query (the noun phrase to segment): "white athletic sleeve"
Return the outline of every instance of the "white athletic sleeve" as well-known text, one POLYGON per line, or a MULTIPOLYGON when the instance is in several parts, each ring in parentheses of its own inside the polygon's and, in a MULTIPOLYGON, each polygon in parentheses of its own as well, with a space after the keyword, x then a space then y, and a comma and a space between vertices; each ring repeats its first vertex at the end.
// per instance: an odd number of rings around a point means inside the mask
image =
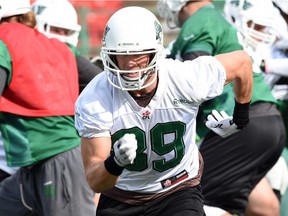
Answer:
POLYGON ((92 137, 110 137, 110 131, 112 123, 112 115, 110 109, 112 101, 109 96, 111 94, 107 88, 102 88, 103 85, 110 85, 106 80, 106 73, 98 74, 95 80, 95 77, 86 87, 78 98, 75 105, 75 127, 81 137, 91 138, 92 137), (102 81, 105 80, 105 82, 102 81), (102 96, 105 95, 105 97, 102 96))
POLYGON ((184 94, 186 98, 190 98, 195 102, 201 103, 202 102, 213 98, 219 95, 223 92, 224 85, 226 80, 226 72, 224 68, 220 62, 216 58, 209 56, 201 56, 194 60, 189 60, 182 62, 175 60, 165 61, 164 63, 170 77, 171 82, 174 82, 176 87, 175 91, 178 91, 184 94))

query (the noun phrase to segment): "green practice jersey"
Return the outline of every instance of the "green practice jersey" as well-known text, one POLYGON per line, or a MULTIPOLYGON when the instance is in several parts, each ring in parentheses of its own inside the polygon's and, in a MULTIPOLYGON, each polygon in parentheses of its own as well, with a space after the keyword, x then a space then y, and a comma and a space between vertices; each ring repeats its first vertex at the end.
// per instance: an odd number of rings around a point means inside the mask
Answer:
MULTIPOLYGON (((172 47, 171 54, 171 58, 182 60, 185 54, 197 51, 204 51, 213 56, 219 54, 226 53, 238 50, 243 50, 243 46, 241 44, 241 39, 235 28, 217 11, 215 9, 213 5, 208 5, 201 8, 186 20, 181 28, 179 35, 172 47)), ((234 98, 233 83, 226 85, 222 94, 215 98, 202 104, 197 117, 197 132, 200 137, 204 137, 208 133, 209 129, 206 127, 205 123, 207 116, 211 113, 213 109, 220 111, 222 110, 226 111, 229 115, 233 115, 234 105, 234 98)), ((259 68, 254 65, 253 67, 254 84, 251 104, 260 101, 267 101, 276 103, 275 99, 272 95, 267 85, 264 81, 264 77, 259 68)))
MULTIPOLYGON (((0 112, 0 128, 3 138, 8 166, 20 167, 30 165, 42 160, 73 148, 80 145, 80 138, 77 133, 74 126, 74 116, 40 117, 28 117, 16 115, 10 113, 0 112)), ((8 71, 7 85, 10 85, 12 74, 12 60, 7 47, 1 40, 0 43, 0 65, 8 71)))

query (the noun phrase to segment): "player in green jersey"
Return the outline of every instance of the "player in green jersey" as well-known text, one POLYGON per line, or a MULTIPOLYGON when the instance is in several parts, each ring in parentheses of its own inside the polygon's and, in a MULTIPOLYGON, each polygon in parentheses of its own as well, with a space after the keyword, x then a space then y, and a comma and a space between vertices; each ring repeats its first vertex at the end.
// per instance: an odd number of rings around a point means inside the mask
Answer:
MULTIPOLYGON (((250 121, 246 129, 231 135, 218 133, 218 130, 212 127, 211 121, 228 118, 233 115, 234 99, 234 94, 232 88, 232 84, 224 87, 224 91, 221 95, 203 105, 197 117, 197 133, 203 139, 200 147, 200 151, 203 155, 205 167, 202 179, 203 192, 206 205, 220 208, 225 210, 224 212, 219 210, 218 214, 215 213, 214 208, 211 216, 224 214, 226 210, 232 214, 244 215, 248 200, 249 194, 257 184, 266 174, 269 169, 276 163, 285 142, 285 136, 283 124, 281 116, 276 107, 276 100, 272 95, 259 69, 254 68, 254 84, 252 98, 250 108, 250 121), (221 114, 213 112, 213 115, 209 115, 214 109, 226 111, 221 114), (209 132, 209 128, 213 130, 209 132)), ((179 34, 172 47, 171 51, 170 58, 179 59, 183 61, 197 58, 202 55, 215 55, 228 52, 235 50, 242 50, 243 48, 239 41, 236 30, 214 7, 211 1, 192 1, 182 0, 178 1, 168 0, 160 0, 158 6, 158 10, 160 14, 169 24, 181 28, 179 34)), ((208 207, 205 214, 210 215, 208 207)), ((270 190, 272 195, 274 195, 271 189, 270 190)))
MULTIPOLYGON (((272 93, 278 102, 278 107, 282 112, 284 123, 286 122, 285 113, 282 109, 284 108, 282 102, 285 97, 285 78, 280 76, 287 74, 288 64, 287 58, 283 58, 284 52, 280 49, 276 49, 282 41, 288 37, 287 29, 287 24, 276 7, 273 8, 272 1, 266 1, 262 2, 256 1, 247 1, 246 4, 251 3, 245 6, 245 1, 236 1, 226 0, 224 7, 224 13, 227 20, 233 24, 241 34, 243 38, 243 46, 245 46, 251 50, 250 54, 253 58, 257 66, 262 68, 265 73, 265 81, 271 86, 273 86, 272 93), (264 8, 267 12, 263 15, 264 8)), ((284 151, 275 164, 263 179, 260 184, 269 184, 281 202, 283 196, 288 184, 288 169, 283 156, 284 151)), ((271 204, 270 197, 268 196, 266 191, 261 189, 261 188, 259 183, 249 196, 249 204, 246 212, 247 216, 252 215, 278 215, 280 210, 278 202, 273 211, 271 207, 269 212, 269 207, 271 204)), ((286 137, 287 135, 287 126, 286 128, 286 137)))

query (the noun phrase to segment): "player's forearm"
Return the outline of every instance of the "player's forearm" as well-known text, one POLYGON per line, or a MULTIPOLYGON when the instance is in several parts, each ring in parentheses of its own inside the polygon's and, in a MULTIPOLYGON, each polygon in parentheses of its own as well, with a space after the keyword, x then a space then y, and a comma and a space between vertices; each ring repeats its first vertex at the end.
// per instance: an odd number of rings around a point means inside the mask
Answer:
POLYGON ((234 81, 234 85, 235 99, 238 103, 243 104, 247 103, 251 101, 252 92, 253 84, 253 80, 248 79, 244 78, 245 79, 237 79, 234 81))
POLYGON ((103 160, 102 162, 98 162, 92 165, 88 168, 86 170, 86 175, 87 181, 92 190, 97 193, 100 193, 104 191, 113 187, 116 183, 118 179, 118 176, 113 175, 109 173, 106 169, 104 165, 104 164, 103 160))
POLYGON ((242 55, 242 60, 239 66, 236 70, 236 77, 233 83, 234 87, 235 98, 238 103, 242 104, 247 103, 251 101, 253 85, 253 79, 252 62, 251 58, 247 55, 242 55))
POLYGON ((249 55, 244 51, 238 50, 240 51, 235 51, 230 53, 218 55, 216 57, 222 64, 224 67, 226 71, 226 83, 233 81, 234 90, 235 96, 236 101, 241 104, 247 103, 247 102, 251 101, 252 92, 253 84, 253 80, 252 61, 249 55))
POLYGON ((237 129, 242 129, 246 127, 248 125, 249 121, 249 109, 252 95, 253 83, 253 79, 252 62, 251 58, 247 55, 244 55, 243 61, 242 62, 239 67, 236 71, 236 78, 234 81, 235 104, 233 114, 233 122, 237 125, 237 129))

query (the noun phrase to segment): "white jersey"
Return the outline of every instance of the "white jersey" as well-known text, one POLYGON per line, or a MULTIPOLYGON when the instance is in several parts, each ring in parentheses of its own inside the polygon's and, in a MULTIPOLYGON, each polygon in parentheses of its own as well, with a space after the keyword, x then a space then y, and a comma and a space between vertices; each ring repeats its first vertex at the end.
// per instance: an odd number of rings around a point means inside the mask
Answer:
MULTIPOLYGON (((120 176, 116 186, 123 190, 144 193, 157 193, 162 192, 175 186, 182 182, 194 177, 198 174, 199 166, 199 160, 198 149, 195 143, 196 137, 196 117, 199 105, 204 101, 215 97, 222 93, 226 77, 225 69, 215 58, 208 56, 204 56, 192 61, 181 62, 177 60, 168 59, 164 59, 160 64, 158 75, 159 79, 157 90, 149 104, 145 107, 140 107, 134 100, 127 91, 123 91, 112 86, 106 78, 106 74, 102 73, 96 76, 87 86, 79 97, 76 103, 75 126, 81 136, 86 138, 97 137, 112 137, 112 144, 127 133, 135 133, 138 145, 137 156, 133 164, 126 167, 120 176)), ((114 77, 113 81, 118 82, 114 77)))

